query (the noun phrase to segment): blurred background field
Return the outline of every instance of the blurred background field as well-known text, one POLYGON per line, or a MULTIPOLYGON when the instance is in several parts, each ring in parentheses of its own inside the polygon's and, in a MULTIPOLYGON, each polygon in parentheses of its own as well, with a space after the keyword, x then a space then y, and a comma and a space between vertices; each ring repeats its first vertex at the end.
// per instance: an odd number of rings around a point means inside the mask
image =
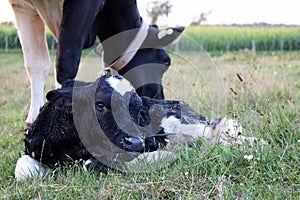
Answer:
MULTIPOLYGON (((198 42, 205 50, 213 54, 220 55, 227 52, 234 52, 246 49, 252 50, 255 42, 255 51, 273 51, 277 52, 290 51, 295 51, 300 50, 300 26, 283 26, 257 25, 247 26, 188 26, 184 32, 185 37, 189 38, 189 40, 180 40, 177 47, 173 46, 174 51, 176 47, 178 51, 198 51, 197 47, 196 47, 190 43, 198 42)), ((8 49, 5 51, 10 51, 10 49, 17 49, 21 48, 16 29, 12 25, 10 26, 3 24, 0 27, 0 49, 8 49)), ((54 39, 48 31, 47 33, 47 40, 49 49, 52 51, 58 47, 54 39)))
MULTIPOLYGON (((252 43, 255 42, 257 52, 258 51, 265 51, 296 50, 300 50, 300 27, 274 26, 193 26, 186 29, 185 34, 201 44, 206 51, 213 52, 220 52, 237 51, 243 49, 253 49, 252 43)), ((182 44, 180 45, 183 50, 188 50, 188 44, 182 44)))

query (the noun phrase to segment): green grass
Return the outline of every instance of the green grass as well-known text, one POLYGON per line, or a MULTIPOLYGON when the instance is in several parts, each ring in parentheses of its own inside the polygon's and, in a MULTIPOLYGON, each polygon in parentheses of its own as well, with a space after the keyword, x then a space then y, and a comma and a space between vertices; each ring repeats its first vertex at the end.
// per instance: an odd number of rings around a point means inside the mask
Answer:
MULTIPOLYGON (((217 54, 227 52, 227 50, 236 51, 243 49, 252 49, 252 40, 255 40, 257 51, 275 51, 279 52, 281 48, 281 41, 283 41, 283 51, 300 51, 300 26, 223 26, 191 26, 186 28, 179 43, 179 48, 183 51, 197 51, 200 46, 194 46, 194 40, 201 44, 206 51, 213 52, 217 54)), ((0 24, 0 49, 5 49, 5 38, 8 34, 9 48, 20 48, 21 46, 18 38, 17 31, 14 27, 3 25, 0 24)), ((52 49, 53 38, 48 30, 46 32, 48 47, 52 49)), ((54 44, 56 49, 57 44, 54 44)))
MULTIPOLYGON (((285 27, 273 26, 267 27, 245 26, 241 27, 237 26, 193 26, 187 28, 184 33, 184 35, 188 36, 201 43, 207 51, 221 51, 226 52, 226 46, 229 47, 230 51, 236 51, 242 49, 251 49, 251 41, 255 39, 256 45, 256 50, 263 51, 280 51, 280 40, 284 41, 283 50, 299 50, 300 45, 299 34, 300 27, 285 27)), ((189 43, 181 40, 183 50, 187 47, 189 43)))
MULTIPOLYGON (((164 83, 166 87, 166 95, 170 98, 175 98, 185 100, 201 113, 210 118, 225 114, 238 119, 244 127, 244 134, 262 138, 268 142, 267 146, 254 145, 254 147, 244 146, 225 147, 218 144, 211 147, 204 146, 201 150, 197 147, 185 148, 180 159, 156 172, 130 174, 111 172, 107 175, 84 172, 81 162, 71 166, 59 167, 52 176, 45 180, 36 179, 25 182, 16 182, 13 174, 15 165, 23 146, 23 127, 29 105, 30 93, 30 88, 23 65, 22 55, 18 53, 10 54, 0 54, 0 149, 0 186, 1 190, 0 199, 180 199, 298 199, 300 195, 300 131, 299 124, 300 116, 299 112, 300 88, 300 52, 295 52, 286 54, 258 55, 254 57, 247 51, 210 58, 204 54, 186 53, 179 56, 172 55, 173 61, 171 68, 164 77, 164 83), (218 80, 222 86, 222 93, 218 94, 218 80), (245 159, 243 155, 254 155, 253 159, 249 160, 245 159), (193 69, 191 64, 199 64, 199 68, 193 69), (215 99, 221 96, 220 102, 215 99)), ((54 87, 52 71, 47 80, 46 91, 54 87)), ((95 58, 90 57, 85 61, 89 63, 95 58)))
MULTIPOLYGON (((0 49, 4 49, 6 44, 6 41, 5 37, 8 37, 8 47, 9 49, 13 49, 17 48, 20 49, 21 47, 21 46, 17 32, 17 29, 13 26, 9 26, 1 24, 0 25, 0 49)), ((47 28, 46 32, 46 36, 49 49, 50 48, 51 48, 53 40, 53 38, 50 32, 47 28)), ((56 47, 56 42, 55 45, 56 47)))

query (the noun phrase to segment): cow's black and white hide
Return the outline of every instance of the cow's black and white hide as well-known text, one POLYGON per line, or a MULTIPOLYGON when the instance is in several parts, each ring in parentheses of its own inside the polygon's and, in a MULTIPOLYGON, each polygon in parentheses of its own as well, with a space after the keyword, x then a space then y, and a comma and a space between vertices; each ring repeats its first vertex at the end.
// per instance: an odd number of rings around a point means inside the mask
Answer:
POLYGON ((45 24, 58 42, 56 61, 56 73, 57 87, 68 79, 74 79, 77 74, 81 57, 82 50, 93 46, 97 37, 102 42, 104 53, 103 59, 106 67, 113 69, 130 81, 137 90, 139 95, 160 99, 164 98, 163 88, 161 82, 163 74, 170 65, 170 58, 167 52, 162 48, 171 43, 180 35, 184 27, 169 28, 161 30, 154 26, 148 26, 140 16, 136 0, 27 0, 9 0, 15 14, 19 37, 22 48, 24 59, 24 65, 31 84, 31 101, 28 115, 26 120, 27 126, 31 125, 38 115, 40 107, 44 105, 44 84, 51 67, 50 59, 47 42, 45 39, 45 24))
POLYGON ((96 82, 88 83, 69 81, 64 83, 61 89, 50 91, 47 95, 48 102, 42 107, 40 113, 26 134, 24 155, 18 160, 15 173, 18 180, 22 180, 39 174, 43 175, 45 171, 45 166, 52 167, 57 163, 65 163, 80 159, 88 160, 87 165, 95 163, 101 167, 106 166, 112 168, 117 168, 125 163, 137 163, 136 159, 142 155, 155 151, 167 145, 168 151, 172 151, 176 145, 188 142, 197 143, 200 136, 208 143, 212 144, 218 141, 225 145, 239 142, 246 139, 240 136, 241 128, 235 121, 224 117, 209 122, 206 118, 200 115, 183 102, 179 101, 152 99, 148 97, 139 97, 134 89, 128 81, 120 76, 114 75, 106 75, 99 78, 96 82))

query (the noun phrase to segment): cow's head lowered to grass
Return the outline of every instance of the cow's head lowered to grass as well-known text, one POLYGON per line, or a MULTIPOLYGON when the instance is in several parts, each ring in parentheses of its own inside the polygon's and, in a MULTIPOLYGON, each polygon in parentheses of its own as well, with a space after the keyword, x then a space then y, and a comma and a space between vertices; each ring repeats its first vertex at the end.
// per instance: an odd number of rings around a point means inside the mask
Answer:
MULTIPOLYGON (((102 41, 102 49, 104 53, 103 59, 106 67, 118 72, 121 75, 131 82, 139 96, 146 96, 157 99, 164 99, 164 96, 162 84, 162 79, 163 75, 170 65, 171 64, 171 60, 164 47, 175 41, 180 35, 184 29, 183 27, 170 28, 159 30, 157 26, 148 26, 142 22, 143 25, 140 28, 128 30, 112 36, 102 41)), ((96 53, 100 54, 96 47, 96 53)))

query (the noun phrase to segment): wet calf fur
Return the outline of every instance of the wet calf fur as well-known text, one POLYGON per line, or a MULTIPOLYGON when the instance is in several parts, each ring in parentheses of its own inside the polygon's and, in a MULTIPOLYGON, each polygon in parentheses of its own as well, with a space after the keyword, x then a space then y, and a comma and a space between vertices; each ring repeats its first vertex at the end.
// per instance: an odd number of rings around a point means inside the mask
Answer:
POLYGON ((42 107, 38 116, 26 134, 25 141, 25 153, 36 160, 53 167, 57 163, 63 163, 81 159, 86 160, 91 158, 93 153, 89 151, 100 145, 101 141, 100 137, 104 137, 108 138, 111 144, 107 146, 103 143, 102 148, 106 149, 104 154, 112 149, 119 149, 132 154, 137 155, 143 152, 155 151, 161 146, 166 145, 166 136, 158 136, 164 132, 160 125, 162 118, 171 115, 176 115, 180 117, 179 101, 157 100, 146 97, 139 97, 133 88, 129 85, 119 91, 118 87, 122 84, 124 79, 119 76, 111 76, 107 75, 100 78, 95 82, 91 83, 87 83, 75 81, 66 81, 61 89, 50 91, 47 95, 47 103, 42 107), (74 112, 76 115, 76 103, 80 102, 80 109, 85 110, 94 110, 95 113, 89 112, 90 116, 78 114, 79 120, 80 125, 76 126, 77 125, 74 121, 74 112), (84 133, 78 133, 78 127, 86 128, 84 133), (92 124, 90 119, 96 116, 97 124, 92 124), (124 127, 132 124, 131 129, 124 127), (95 136, 99 138, 95 140, 91 139, 95 136), (155 110, 153 105, 159 105, 155 110), (90 129, 94 126, 99 128, 90 129), (90 104, 90 100, 95 103, 90 104), (84 143, 81 141, 89 141, 84 143))

